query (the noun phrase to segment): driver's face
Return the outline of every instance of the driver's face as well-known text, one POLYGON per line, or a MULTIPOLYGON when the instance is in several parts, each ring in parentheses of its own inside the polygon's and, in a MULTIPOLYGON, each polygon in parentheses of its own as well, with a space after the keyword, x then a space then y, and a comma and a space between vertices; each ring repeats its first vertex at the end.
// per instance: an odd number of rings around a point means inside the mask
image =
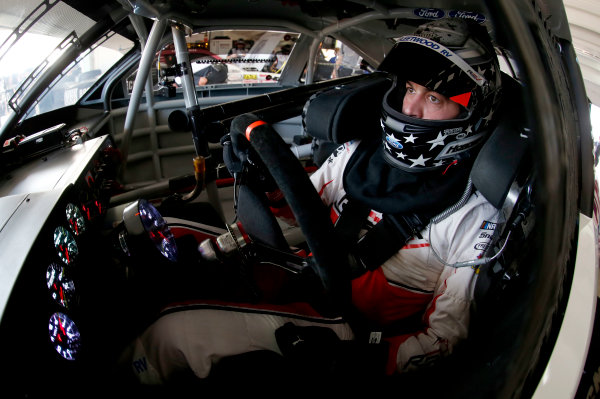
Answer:
POLYGON ((406 82, 406 92, 403 100, 402 111, 406 115, 420 119, 439 120, 444 120, 456 118, 460 112, 460 106, 443 95, 411 81, 406 82))

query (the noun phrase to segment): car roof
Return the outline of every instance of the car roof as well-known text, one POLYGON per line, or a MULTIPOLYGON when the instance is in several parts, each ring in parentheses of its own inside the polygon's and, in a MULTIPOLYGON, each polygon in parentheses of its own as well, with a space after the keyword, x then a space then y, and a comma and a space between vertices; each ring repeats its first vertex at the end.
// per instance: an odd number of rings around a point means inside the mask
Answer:
MULTIPOLYGON (((149 32, 155 19, 166 19, 177 22, 190 31, 237 29, 256 29, 260 28, 298 33, 318 41, 329 35, 348 45, 371 66, 377 67, 392 47, 393 39, 410 32, 424 20, 456 15, 477 20, 485 24, 492 37, 496 38, 495 25, 491 18, 492 14, 483 0, 393 0, 373 1, 369 0, 337 1, 251 1, 243 0, 217 1, 192 1, 164 0, 160 1, 134 0, 127 2, 116 0, 104 1, 102 7, 84 0, 67 0, 63 2, 86 15, 91 21, 100 23, 104 20, 124 21, 114 27, 118 33, 135 41, 139 41, 137 31, 126 23, 128 13, 139 16, 139 20, 149 32)), ((592 103, 600 104, 600 50, 589 45, 585 47, 578 47, 578 54, 585 62, 582 68, 588 94, 592 103)), ((546 17, 546 27, 558 39, 572 41, 562 0, 540 0, 536 2, 546 17)), ((5 0, 0 15, 0 20, 16 20, 28 17, 27 12, 18 10, 38 4, 38 0, 5 0)), ((66 36, 77 28, 69 26, 45 26, 40 29, 63 30, 66 36)), ((586 3, 592 10, 586 15, 590 18, 597 17, 599 6, 586 3)), ((17 26, 13 23, 5 26, 17 26)), ((581 2, 585 0, 570 0, 581 2)))
MULTIPOLYGON (((293 31, 316 37, 329 33, 349 43, 364 43, 373 39, 373 35, 384 37, 396 37, 411 30, 414 26, 410 22, 442 10, 446 12, 453 10, 469 12, 474 16, 485 15, 489 18, 486 2, 479 0, 408 0, 298 1, 254 1, 240 0, 218 1, 193 1, 165 0, 158 2, 143 0, 131 0, 132 8, 137 14, 153 18, 169 17, 195 28, 210 27, 214 29, 227 28, 233 25, 243 28, 256 28, 260 27, 293 31), (385 26, 376 21, 389 14, 389 24, 385 26), (359 18, 361 23, 355 24, 359 18)), ((600 105, 600 33, 597 28, 600 24, 600 2, 593 0, 564 0, 564 10, 562 0, 537 0, 537 4, 541 11, 547 14, 547 27, 555 36, 574 42, 588 94, 592 103, 600 105)), ((363 46, 368 53, 361 55, 374 66, 385 55, 375 47, 363 46)), ((90 2, 75 1, 68 1, 90 10, 94 8, 90 2)), ((490 32, 494 34, 490 23, 490 32)))

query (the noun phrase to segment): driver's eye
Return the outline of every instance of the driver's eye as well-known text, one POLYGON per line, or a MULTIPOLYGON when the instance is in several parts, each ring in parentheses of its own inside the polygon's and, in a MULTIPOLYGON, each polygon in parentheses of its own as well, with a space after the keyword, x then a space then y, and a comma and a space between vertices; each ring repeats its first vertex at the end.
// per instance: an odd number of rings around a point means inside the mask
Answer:
POLYGON ((434 104, 439 104, 440 102, 440 101, 437 97, 433 95, 429 95, 429 101, 434 104))

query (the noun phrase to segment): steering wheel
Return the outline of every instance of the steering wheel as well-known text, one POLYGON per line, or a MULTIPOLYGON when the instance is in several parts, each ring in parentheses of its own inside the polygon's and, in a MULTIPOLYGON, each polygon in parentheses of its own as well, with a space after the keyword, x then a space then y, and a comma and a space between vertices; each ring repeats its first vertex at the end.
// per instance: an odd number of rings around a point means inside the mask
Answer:
POLYGON ((320 281, 321 289, 318 310, 326 316, 344 315, 351 301, 350 269, 348 265, 348 253, 344 246, 340 245, 327 209, 315 189, 301 164, 281 137, 270 125, 252 114, 242 114, 233 119, 231 126, 231 134, 244 134, 267 168, 285 197, 306 239, 307 244, 312 254, 310 267, 320 281))

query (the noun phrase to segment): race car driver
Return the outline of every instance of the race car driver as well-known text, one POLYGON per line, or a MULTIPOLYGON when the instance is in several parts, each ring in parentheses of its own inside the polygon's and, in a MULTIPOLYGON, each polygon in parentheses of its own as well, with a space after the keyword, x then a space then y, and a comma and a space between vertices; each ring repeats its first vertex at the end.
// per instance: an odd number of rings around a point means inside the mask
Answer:
POLYGON ((367 207, 355 237, 367 237, 387 218, 415 214, 427 222, 404 242, 379 245, 363 252, 369 266, 352 280, 352 305, 370 325, 378 326, 381 334, 370 335, 364 343, 347 319, 324 317, 307 303, 267 304, 234 303, 215 300, 171 307, 135 340, 124 356, 131 372, 143 383, 167 383, 188 375, 203 379, 225 358, 254 351, 267 350, 297 362, 305 372, 374 375, 401 373, 426 365, 452 352, 468 335, 469 311, 476 279, 476 261, 490 241, 497 217, 497 210, 470 185, 469 173, 477 152, 490 133, 499 98, 501 73, 487 33, 483 27, 461 19, 444 19, 421 25, 412 35, 402 36, 378 69, 393 75, 394 83, 382 100, 381 131, 376 139, 351 141, 338 148, 311 178, 324 203, 331 207, 332 216, 339 224, 354 202, 367 207))

